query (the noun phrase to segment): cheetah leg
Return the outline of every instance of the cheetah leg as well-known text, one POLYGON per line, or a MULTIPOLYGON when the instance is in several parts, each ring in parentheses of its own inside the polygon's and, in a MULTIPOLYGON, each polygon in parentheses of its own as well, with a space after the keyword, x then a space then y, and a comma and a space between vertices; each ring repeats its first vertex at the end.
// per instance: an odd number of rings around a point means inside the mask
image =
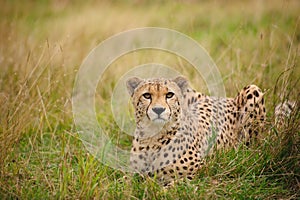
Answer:
POLYGON ((249 85, 244 88, 238 95, 235 99, 237 107, 237 115, 239 119, 237 126, 237 130, 239 139, 244 141, 248 146, 252 138, 257 138, 259 132, 263 126, 265 119, 266 115, 264 101, 264 95, 260 88, 255 85, 249 85))

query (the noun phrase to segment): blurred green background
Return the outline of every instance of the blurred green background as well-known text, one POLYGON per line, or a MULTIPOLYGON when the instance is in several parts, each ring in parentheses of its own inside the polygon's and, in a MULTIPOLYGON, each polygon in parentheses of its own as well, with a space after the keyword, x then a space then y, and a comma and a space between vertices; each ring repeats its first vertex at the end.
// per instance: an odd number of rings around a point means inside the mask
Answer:
MULTIPOLYGON (((276 104, 286 99, 298 100, 300 88, 299 50, 300 38, 299 18, 300 2, 296 0, 284 1, 279 0, 269 1, 198 1, 194 0, 178 1, 115 0, 111 1, 47 0, 34 1, 2 0, 0 4, 0 199, 55 199, 59 198, 66 199, 157 199, 242 198, 299 198, 299 121, 291 122, 285 129, 275 130, 273 126, 274 119, 273 110, 276 104), (255 150, 244 149, 208 159, 207 164, 200 170, 198 179, 191 183, 183 184, 168 190, 164 190, 152 180, 144 180, 104 166, 85 151, 77 136, 72 117, 71 98, 74 80, 79 67, 88 53, 102 41, 115 34, 131 29, 150 26, 174 29, 191 37, 204 47, 216 63, 221 73, 228 97, 233 96, 244 86, 252 83, 256 84, 266 92, 266 101, 268 112, 268 130, 262 146, 255 150)), ((130 148, 131 137, 122 134, 115 124, 110 111, 109 99, 118 78, 133 66, 149 62, 156 62, 173 66, 190 79, 193 86, 200 91, 206 92, 206 87, 185 61, 171 54, 149 50, 126 55, 114 62, 107 71, 96 96, 99 119, 114 141, 125 148, 130 148)))

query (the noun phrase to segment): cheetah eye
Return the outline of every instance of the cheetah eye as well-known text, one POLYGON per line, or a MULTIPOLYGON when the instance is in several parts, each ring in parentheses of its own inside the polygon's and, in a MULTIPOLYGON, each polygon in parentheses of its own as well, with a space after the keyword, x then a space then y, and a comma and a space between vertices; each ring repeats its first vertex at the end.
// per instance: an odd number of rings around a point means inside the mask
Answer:
POLYGON ((143 96, 145 99, 151 99, 151 94, 149 93, 144 93, 143 96))
POLYGON ((166 94, 166 98, 171 98, 175 95, 174 94, 173 92, 169 92, 166 94))

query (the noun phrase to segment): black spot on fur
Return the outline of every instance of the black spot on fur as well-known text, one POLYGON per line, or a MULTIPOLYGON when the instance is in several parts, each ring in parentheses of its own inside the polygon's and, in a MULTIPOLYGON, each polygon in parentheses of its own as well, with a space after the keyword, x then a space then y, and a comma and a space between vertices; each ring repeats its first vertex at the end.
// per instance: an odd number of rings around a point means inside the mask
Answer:
POLYGON ((253 93, 256 97, 259 97, 259 93, 255 90, 253 93))

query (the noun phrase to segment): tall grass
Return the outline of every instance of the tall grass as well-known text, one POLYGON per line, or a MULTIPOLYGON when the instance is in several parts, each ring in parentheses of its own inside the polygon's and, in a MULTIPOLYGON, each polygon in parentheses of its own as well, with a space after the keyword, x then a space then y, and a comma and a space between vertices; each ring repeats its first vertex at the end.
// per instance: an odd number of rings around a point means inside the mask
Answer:
MULTIPOLYGON (((3 1, 0 10, 0 193, 0 198, 41 199, 57 198, 66 199, 82 198, 87 199, 176 199, 223 198, 227 199, 260 198, 269 198, 296 199, 300 197, 299 190, 300 173, 299 148, 300 121, 299 116, 299 83, 300 73, 299 62, 300 22, 298 13, 300 6, 299 1, 272 1, 265 3, 258 1, 241 2, 235 1, 230 3, 226 1, 204 2, 189 1, 185 3, 178 1, 149 2, 109 1, 98 2, 89 0, 84 3, 77 1, 26 1, 26 5, 16 1, 3 1), (121 31, 144 26, 155 26, 171 28, 186 34, 198 41, 211 55, 216 62, 222 75, 228 96, 234 96, 245 85, 255 83, 265 90, 268 115, 266 129, 262 134, 262 141, 250 148, 241 147, 237 151, 219 152, 207 158, 196 179, 190 182, 180 182, 170 188, 162 188, 154 180, 131 175, 105 166, 87 152, 76 134, 72 116, 71 99, 73 84, 78 68, 85 57, 93 47, 106 38, 121 31), (298 102, 295 109, 282 127, 274 127, 274 106, 287 98, 298 102)), ((115 125, 107 103, 117 80, 130 67, 149 62, 158 62, 171 65, 190 78, 193 86, 199 90, 206 91, 206 87, 186 62, 164 52, 147 51, 125 56, 113 63, 105 74, 104 80, 106 84, 98 89, 97 101, 99 105, 99 112, 112 136, 126 141, 115 141, 129 148, 130 137, 115 137, 122 134, 115 125)))

